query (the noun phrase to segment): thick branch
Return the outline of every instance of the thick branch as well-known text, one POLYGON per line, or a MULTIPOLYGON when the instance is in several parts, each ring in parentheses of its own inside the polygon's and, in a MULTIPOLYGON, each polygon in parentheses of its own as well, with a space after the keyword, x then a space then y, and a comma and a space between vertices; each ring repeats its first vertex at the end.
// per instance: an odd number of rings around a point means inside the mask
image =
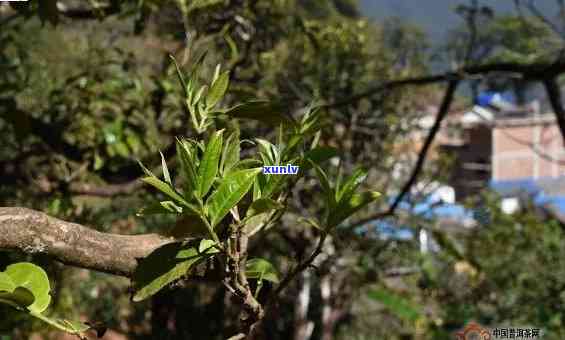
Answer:
POLYGON ((0 249, 9 250, 18 250, 29 254, 38 253, 46 254, 63 263, 84 268, 112 274, 130 277, 133 273, 137 265, 137 259, 145 257, 157 248, 174 240, 154 234, 136 235, 121 235, 99 232, 81 225, 60 220, 35 210, 17 207, 0 207, 0 249))

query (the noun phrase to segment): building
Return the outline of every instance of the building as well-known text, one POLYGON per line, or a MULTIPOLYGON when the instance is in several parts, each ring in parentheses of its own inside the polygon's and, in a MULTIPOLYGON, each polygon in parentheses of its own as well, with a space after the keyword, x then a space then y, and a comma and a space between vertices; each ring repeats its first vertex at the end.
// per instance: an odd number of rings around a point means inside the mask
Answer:
POLYGON ((565 187, 565 150, 562 136, 553 113, 540 114, 537 101, 520 108, 496 98, 496 105, 490 104, 478 105, 461 116, 460 123, 463 137, 456 143, 444 143, 439 147, 444 151, 454 156, 456 165, 449 184, 454 188, 456 201, 462 201, 486 188, 495 189, 502 197, 502 209, 509 213, 518 210, 525 200, 532 200, 536 204, 542 204, 546 207, 550 206, 555 212, 565 210, 565 187))

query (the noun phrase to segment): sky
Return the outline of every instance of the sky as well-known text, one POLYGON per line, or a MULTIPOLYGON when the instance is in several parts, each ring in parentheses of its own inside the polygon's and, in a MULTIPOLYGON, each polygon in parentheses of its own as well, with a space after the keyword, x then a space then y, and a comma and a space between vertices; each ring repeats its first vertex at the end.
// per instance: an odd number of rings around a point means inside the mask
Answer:
MULTIPOLYGON (((463 21, 452 11, 458 4, 469 4, 470 0, 360 0, 362 10, 362 14, 372 18, 381 19, 390 16, 399 16, 409 21, 420 25, 430 34, 432 41, 436 41, 443 39, 446 32, 451 28, 453 28, 463 21)), ((496 13, 506 13, 514 11, 514 0, 483 0, 478 2, 481 5, 487 5, 494 9, 496 13)), ((536 5, 543 13, 553 17, 557 11, 557 0, 535 0, 536 5)))

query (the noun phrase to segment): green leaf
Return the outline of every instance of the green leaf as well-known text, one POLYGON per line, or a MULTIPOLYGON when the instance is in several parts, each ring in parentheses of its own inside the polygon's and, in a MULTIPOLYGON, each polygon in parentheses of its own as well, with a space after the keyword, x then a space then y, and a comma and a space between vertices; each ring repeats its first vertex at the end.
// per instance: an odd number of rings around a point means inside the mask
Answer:
POLYGON ((103 158, 97 153, 99 152, 95 152, 94 154, 94 158, 93 167, 95 171, 96 171, 100 170, 103 166, 105 162, 103 158))
POLYGON ((229 173, 247 169, 256 168, 260 167, 263 163, 261 161, 254 159, 245 159, 235 163, 231 168, 225 175, 229 173))
POLYGON ((255 200, 256 200, 262 197, 262 187, 264 187, 265 181, 266 180, 265 176, 259 175, 256 179, 253 185, 253 192, 252 199, 255 200))
POLYGON ((177 76, 183 88, 183 91, 185 91, 185 94, 188 94, 187 90, 188 90, 186 81, 185 81, 179 66, 176 60, 173 55, 169 55, 170 58, 173 62, 174 63, 177 76))
POLYGON ((168 184, 162 181, 155 177, 146 177, 141 180, 154 187, 171 198, 187 207, 191 207, 191 205, 168 184))
POLYGON ((199 185, 194 154, 195 154, 188 142, 179 140, 177 139, 176 145, 177 153, 180 159, 181 170, 183 174, 184 178, 184 192, 187 196, 192 198, 199 185))
POLYGON ((50 285, 48 277, 43 269, 31 263, 24 262, 13 264, 7 267, 4 273, 10 276, 15 286, 25 288, 31 292, 36 300, 27 308, 32 312, 41 313, 48 307, 52 297, 49 295, 50 289, 50 285))
MULTIPOLYGON (((284 157, 288 157, 296 153, 298 148, 299 147, 301 142, 303 142, 303 136, 299 134, 293 134, 288 141, 284 150, 284 157)), ((283 145, 281 144, 279 143, 279 145, 283 145)))
POLYGON ((199 191, 199 197, 203 197, 207 194, 215 180, 218 170, 219 162, 222 151, 223 135, 223 129, 213 134, 208 143, 200 165, 198 175, 200 184, 199 191))
POLYGON ((332 147, 317 147, 305 153, 303 160, 300 165, 304 172, 305 171, 311 168, 311 164, 308 160, 318 165, 323 162, 328 160, 338 155, 337 149, 332 147))
POLYGON ((136 302, 142 301, 155 294, 166 286, 188 274, 190 269, 199 261, 204 260, 206 255, 199 254, 197 248, 193 246, 186 245, 182 243, 169 243, 157 249, 146 257, 140 260, 132 278, 134 287, 133 301, 136 302))
POLYGON ((236 131, 229 135, 225 143, 224 142, 224 147, 222 155, 220 167, 225 175, 235 164, 240 161, 240 153, 241 149, 239 141, 239 131, 236 131))
POLYGON ((247 261, 246 266, 246 277, 256 279, 260 281, 265 280, 277 283, 279 282, 279 276, 277 271, 273 265, 268 261, 264 259, 260 258, 255 258, 247 261))
POLYGON ((325 231, 320 225, 317 221, 311 218, 305 218, 301 217, 300 216, 299 221, 307 224, 321 231, 325 231))
POLYGON ((139 165, 142 169, 145 174, 150 177, 156 177, 149 169, 144 166, 140 160, 137 160, 137 161, 139 165))
POLYGON ((235 118, 240 118, 257 120, 268 124, 277 126, 282 123, 287 124, 294 125, 295 123, 291 117, 285 113, 284 106, 280 104, 277 104, 262 100, 255 100, 234 106, 225 112, 229 116, 235 118))
POLYGON ((266 177, 267 178, 267 182, 263 188, 261 192, 261 196, 265 198, 270 197, 281 191, 284 187, 284 184, 288 181, 290 177, 288 176, 274 176, 262 175, 262 177, 266 177))
POLYGON ((230 173, 221 182, 221 183, 215 192, 207 199, 206 206, 212 227, 215 227, 224 217, 245 195, 251 187, 256 177, 261 171, 260 167, 259 169, 254 169, 242 170, 230 173))
POLYGON ((377 192, 364 192, 359 194, 353 194, 351 198, 347 201, 342 201, 335 209, 331 209, 330 214, 328 218, 328 227, 333 227, 337 225, 367 205, 373 202, 381 196, 381 194, 377 192))
POLYGON ((29 289, 22 287, 16 287, 10 291, 4 291, 0 290, 0 303, 8 304, 13 307, 22 309, 28 307, 34 303, 35 299, 34 295, 29 289))
POLYGON ((173 185, 171 180, 166 161, 162 152, 159 152, 161 157, 162 167, 164 178, 166 183, 167 183, 171 186, 173 185))
POLYGON ((213 79, 212 78, 212 83, 215 83, 219 77, 220 75, 221 68, 221 64, 217 64, 215 69, 213 79))
POLYGON ((253 202, 250 206, 246 214, 247 219, 248 218, 271 210, 277 209, 281 209, 283 207, 282 204, 269 198, 262 198, 253 202))
POLYGON ((300 133, 306 135, 307 135, 314 131, 318 129, 320 113, 319 107, 312 106, 307 109, 306 114, 302 117, 300 125, 300 133))
POLYGON ((203 94, 206 90, 208 87, 205 85, 203 85, 198 91, 195 96, 193 100, 192 105, 196 105, 196 104, 200 103, 200 100, 203 94))
POLYGON ((346 181, 341 188, 336 188, 336 201, 339 202, 343 199, 343 201, 348 201, 362 182, 366 179, 368 172, 362 169, 357 169, 346 181))
POLYGON ((381 303, 391 312, 396 316, 404 320, 414 322, 420 318, 422 314, 421 312, 421 308, 418 308, 412 305, 410 301, 403 297, 399 295, 384 289, 377 289, 368 293, 368 297, 381 303))
POLYGON ((325 172, 318 165, 311 161, 307 160, 310 165, 314 168, 323 190, 326 197, 327 204, 329 209, 332 210, 336 203, 335 201, 335 197, 333 189, 325 172))
POLYGON ((281 157, 278 148, 274 145, 268 141, 260 138, 255 138, 258 145, 259 153, 263 161, 264 165, 279 165, 281 157))
POLYGON ((211 87, 206 99, 206 103, 208 108, 212 108, 222 99, 226 92, 228 88, 229 84, 229 71, 225 71, 215 80, 211 87))
POLYGON ((149 215, 160 214, 179 214, 183 212, 183 208, 177 205, 172 201, 161 201, 163 202, 158 202, 143 208, 139 211, 136 215, 140 217, 149 215))
POLYGON ((212 240, 208 239, 202 239, 200 242, 198 249, 198 252, 202 254, 212 254, 220 252, 218 251, 220 250, 215 247, 216 243, 216 242, 212 240))
POLYGON ((273 212, 265 212, 260 214, 255 215, 246 218, 244 228, 245 233, 249 236, 253 235, 264 228, 268 226, 267 222, 270 218, 273 212))

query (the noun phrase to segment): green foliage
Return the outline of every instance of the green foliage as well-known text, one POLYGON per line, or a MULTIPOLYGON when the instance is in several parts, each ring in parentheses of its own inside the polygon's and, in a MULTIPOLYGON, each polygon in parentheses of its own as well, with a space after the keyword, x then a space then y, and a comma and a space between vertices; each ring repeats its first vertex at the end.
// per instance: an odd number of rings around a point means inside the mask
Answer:
POLYGON ((216 105, 224 96, 228 88, 229 84, 229 71, 226 71, 220 74, 219 73, 220 67, 219 64, 216 70, 216 74, 212 82, 210 90, 206 98, 206 104, 208 108, 212 108, 216 106, 216 105))
MULTIPOLYGON (((231 242, 225 231, 241 230, 251 237, 263 230, 285 209, 283 188, 298 180, 289 176, 272 176, 261 173, 261 169, 255 167, 247 168, 244 164, 252 166, 257 163, 266 166, 288 164, 302 164, 307 169, 314 166, 320 178, 330 204, 327 208, 330 217, 322 223, 328 228, 332 228, 378 197, 375 192, 355 193, 367 174, 360 169, 351 176, 331 189, 327 177, 318 164, 338 154, 334 148, 317 146, 320 136, 319 125, 320 109, 314 105, 307 108, 299 123, 290 118, 283 121, 294 123, 285 125, 279 118, 286 117, 264 110, 272 106, 265 102, 252 102, 227 110, 228 119, 241 118, 251 118, 267 123, 279 123, 278 144, 274 144, 262 138, 255 138, 256 150, 260 160, 252 158, 240 159, 241 145, 239 130, 235 130, 224 140, 224 129, 216 130, 215 126, 223 119, 221 115, 210 116, 206 113, 224 97, 228 84, 227 73, 220 74, 217 66, 206 106, 196 105, 203 93, 203 88, 197 89, 190 78, 187 82, 179 66, 175 64, 180 83, 186 90, 187 103, 200 110, 198 115, 190 112, 193 124, 198 131, 209 130, 210 137, 205 145, 198 141, 176 139, 176 148, 180 163, 180 179, 184 184, 183 192, 178 191, 168 169, 166 161, 161 154, 164 182, 141 165, 148 177, 141 179, 174 201, 163 201, 141 210, 139 214, 162 213, 177 215, 179 223, 170 234, 176 237, 191 236, 202 237, 202 231, 207 230, 206 239, 202 240, 199 247, 182 243, 177 243, 163 246, 141 261, 134 276, 134 301, 144 300, 177 280, 190 276, 193 268, 197 263, 210 257, 221 256, 230 256, 231 242), (245 200, 252 187, 253 191, 249 200, 245 200), (240 218, 240 213, 245 211, 245 218, 240 218)), ((278 282, 279 278, 275 266, 263 259, 258 258, 247 261, 245 272, 249 278, 257 279, 260 286, 263 280, 278 282)))
POLYGON ((19 263, 8 266, 4 272, 11 280, 15 288, 16 287, 23 287, 33 294, 34 300, 32 304, 25 306, 29 311, 36 313, 41 313, 46 310, 51 301, 49 280, 46 273, 39 267, 31 263, 19 263))
POLYGON ((252 203, 247 211, 246 216, 247 219, 257 215, 262 214, 268 211, 276 209, 280 209, 283 207, 282 204, 269 198, 259 198, 252 203))
POLYGON ((202 159, 199 166, 198 173, 199 186, 198 187, 198 198, 202 198, 207 194, 215 180, 217 175, 220 158, 222 153, 223 135, 223 130, 214 133, 207 145, 202 159))
MULTIPOLYGON (((472 61, 481 63, 498 62, 530 63, 550 60, 558 48, 561 38, 554 33, 548 26, 537 17, 521 15, 522 16, 504 15, 494 17, 490 15, 486 21, 478 22, 476 26, 476 41, 471 52, 472 61)), ((462 27, 451 32, 451 37, 448 41, 448 50, 457 60, 462 60, 469 47, 469 27, 462 27)))
POLYGON ((207 249, 201 253, 198 246, 179 243, 172 243, 163 246, 157 249, 148 256, 140 261, 132 279, 134 287, 133 301, 138 302, 144 300, 157 293, 157 292, 171 283, 189 274, 190 269, 195 266, 198 262, 206 259, 213 252, 207 249))
POLYGON ((247 261, 246 266, 245 272, 248 278, 255 279, 259 281, 265 280, 277 283, 279 282, 279 276, 277 271, 275 267, 268 261, 264 259, 260 258, 255 258, 247 261))
POLYGON ((292 118, 285 113, 282 105, 262 100, 254 100, 245 103, 239 104, 225 111, 225 114, 234 118, 241 118, 257 120, 266 123, 277 126, 282 123, 287 124, 292 124, 293 122, 292 118))
POLYGON ((0 276, 0 301, 13 306, 21 308, 25 308, 29 306, 34 303, 35 298, 32 292, 28 289, 24 287, 18 287, 13 281, 10 275, 9 275, 1 271, 0 276))
POLYGON ((217 189, 206 201, 207 213, 212 227, 215 227, 226 215, 229 211, 237 205, 237 204, 249 190, 253 184, 257 175, 260 173, 261 169, 250 169, 246 170, 242 170, 230 173, 223 179, 217 189))
MULTIPOLYGON (((40 267, 35 264, 24 262, 9 265, 4 272, 0 272, 0 302, 8 305, 19 311, 25 312, 34 317, 58 329, 77 336, 83 339, 83 333, 92 328, 89 325, 79 322, 48 317, 44 313, 49 306, 51 300, 49 279, 45 271, 40 267)), ((104 330, 99 332, 100 337, 103 336, 104 330)))
POLYGON ((317 164, 311 163, 317 174, 321 184, 326 200, 327 209, 326 210, 326 222, 324 223, 328 228, 332 228, 338 225, 359 210, 378 199, 382 195, 374 191, 368 191, 360 193, 355 192, 366 176, 366 171, 359 169, 341 183, 340 179, 334 184, 332 184, 324 170, 317 164))
POLYGON ((418 320, 422 315, 421 308, 415 306, 408 300, 404 297, 385 289, 374 289, 368 293, 368 297, 379 302, 385 306, 388 310, 400 318, 410 322, 414 322, 418 320))

